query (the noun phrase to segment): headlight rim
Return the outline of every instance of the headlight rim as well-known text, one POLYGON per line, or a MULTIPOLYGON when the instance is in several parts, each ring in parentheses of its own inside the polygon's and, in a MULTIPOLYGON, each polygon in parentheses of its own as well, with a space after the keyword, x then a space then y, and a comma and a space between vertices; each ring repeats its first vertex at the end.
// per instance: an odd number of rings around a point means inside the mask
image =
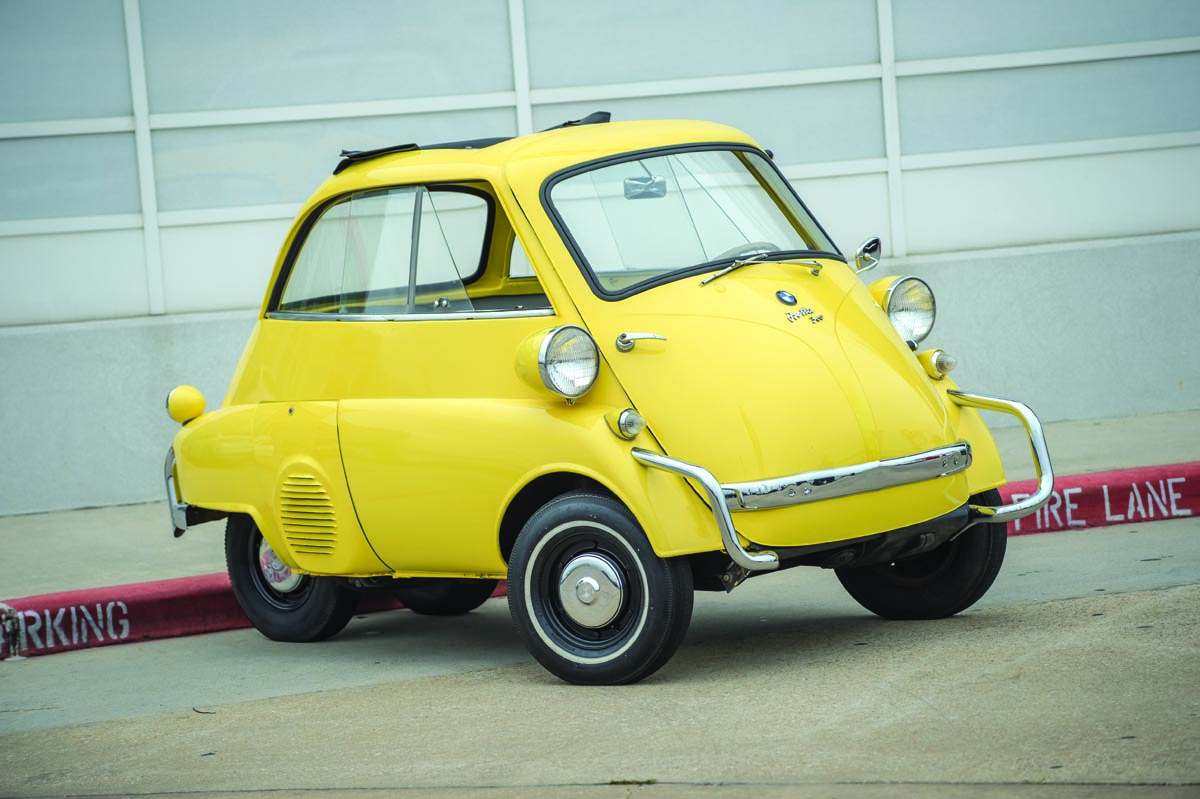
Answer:
POLYGON ((936 324, 937 314, 937 303, 936 296, 928 282, 921 278, 914 275, 903 275, 894 279, 888 286, 884 295, 882 307, 894 329, 903 337, 903 333, 900 330, 893 315, 891 305, 895 293, 900 286, 909 281, 915 281, 923 285, 928 293, 930 301, 930 319, 928 327, 922 335, 911 339, 905 338, 905 342, 910 342, 914 345, 919 344, 927 339, 936 324))
POLYGON ((599 377, 600 369, 600 357, 599 348, 595 340, 587 329, 577 324, 568 324, 555 327, 546 332, 542 338, 538 351, 537 361, 538 373, 545 388, 555 394, 572 402, 583 396, 593 388, 599 377), (576 393, 572 393, 561 390, 556 385, 549 373, 548 355, 552 341, 559 335, 569 330, 579 331, 590 344, 592 351, 592 357, 595 363, 595 373, 592 378, 584 388, 576 393))

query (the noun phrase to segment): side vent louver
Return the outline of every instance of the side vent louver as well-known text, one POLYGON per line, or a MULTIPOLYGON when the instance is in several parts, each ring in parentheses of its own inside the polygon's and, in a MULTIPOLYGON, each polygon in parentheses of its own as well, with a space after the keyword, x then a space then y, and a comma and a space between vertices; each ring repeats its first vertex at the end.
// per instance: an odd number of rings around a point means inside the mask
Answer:
POLYGON ((333 554, 336 544, 336 521, 333 503, 325 489, 314 475, 294 474, 286 477, 280 487, 279 510, 283 534, 295 554, 318 555, 333 554))

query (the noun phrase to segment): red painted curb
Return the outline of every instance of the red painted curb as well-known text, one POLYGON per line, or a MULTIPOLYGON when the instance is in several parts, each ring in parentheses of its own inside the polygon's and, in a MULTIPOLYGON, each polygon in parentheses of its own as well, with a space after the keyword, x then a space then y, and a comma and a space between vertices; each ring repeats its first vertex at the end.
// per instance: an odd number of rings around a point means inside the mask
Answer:
MULTIPOLYGON (((1188 517, 1200 514, 1200 461, 1170 465, 1126 469, 1056 478, 1053 495, 1044 507, 1031 516, 1009 523, 1009 535, 1055 532, 1188 517)), ((999 490, 1007 503, 1014 495, 1023 499, 1036 489, 1036 480, 1011 484, 999 490)))
MULTIPOLYGON (((4 635, 0 637, 0 660, 12 657, 14 649, 22 656, 37 656, 83 649, 217 632, 252 626, 234 597, 227 574, 218 574, 48 594, 10 600, 0 603, 0 611, 4 618, 4 635)), ((358 612, 364 614, 404 608, 402 604, 384 590, 363 595, 358 612)), ((501 581, 493 597, 506 596, 506 584, 501 581)))
MULTIPOLYGON (((41 595, 0 602, 4 631, 0 641, 0 660, 11 657, 15 645, 22 656, 42 655, 81 649, 223 631, 250 626, 233 595, 226 574, 213 575, 41 595)), ((1057 532, 1200 515, 1200 461, 1172 465, 1129 469, 1058 478, 1050 501, 1038 513, 1009 524, 1009 535, 1057 532)), ((404 607, 384 590, 364 596, 358 612, 364 614, 404 607)), ((1037 481, 1021 481, 1000 489, 1005 502, 1031 494, 1037 481)), ((505 596, 507 587, 502 580, 493 596, 505 596)))
POLYGON ((5 601, 5 633, 0 644, 0 658, 10 657, 15 649, 22 655, 46 654, 170 637, 177 637, 249 626, 232 593, 227 575, 222 573, 195 577, 48 594, 5 601))

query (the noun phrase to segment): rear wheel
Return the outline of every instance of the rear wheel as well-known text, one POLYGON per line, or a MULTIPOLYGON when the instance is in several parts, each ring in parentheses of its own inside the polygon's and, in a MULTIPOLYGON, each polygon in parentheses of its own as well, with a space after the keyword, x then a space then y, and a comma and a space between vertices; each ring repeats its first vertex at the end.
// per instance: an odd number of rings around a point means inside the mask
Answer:
MULTIPOLYGON (((1007 524, 986 523, 975 525, 954 539, 926 552, 904 559, 857 568, 841 568, 836 570, 838 578, 851 596, 865 608, 884 618, 909 620, 942 618, 954 615, 974 605, 991 587, 1003 563, 1007 540, 1007 524)), ((972 504, 995 505, 1003 504, 999 492, 994 489, 971 497, 972 504)))
POLYGON ((692 573, 686 559, 659 559, 630 511, 611 497, 587 492, 572 492, 549 502, 529 519, 515 543, 509 566, 508 602, 517 632, 531 653, 548 671, 571 683, 606 685, 632 683, 651 675, 667 662, 680 645, 690 622, 693 603, 692 573))
POLYGON ((392 590, 397 599, 407 608, 418 614, 438 616, 450 616, 463 614, 476 609, 492 596, 499 581, 484 579, 433 579, 415 578, 398 580, 392 590))
POLYGON ((310 642, 330 637, 343 629, 352 617, 358 605, 359 595, 331 578, 296 574, 281 561, 249 516, 239 514, 229 517, 226 533, 226 560, 231 584, 237 601, 253 625, 265 636, 277 641, 310 642))

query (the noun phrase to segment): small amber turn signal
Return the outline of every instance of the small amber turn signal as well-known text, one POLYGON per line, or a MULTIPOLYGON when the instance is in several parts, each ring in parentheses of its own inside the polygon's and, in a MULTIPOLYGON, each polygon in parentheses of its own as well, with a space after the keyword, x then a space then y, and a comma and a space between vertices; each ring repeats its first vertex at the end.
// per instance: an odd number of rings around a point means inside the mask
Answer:
POLYGON ((957 359, 940 349, 923 351, 917 355, 918 359, 928 375, 935 380, 942 379, 957 367, 957 359))

